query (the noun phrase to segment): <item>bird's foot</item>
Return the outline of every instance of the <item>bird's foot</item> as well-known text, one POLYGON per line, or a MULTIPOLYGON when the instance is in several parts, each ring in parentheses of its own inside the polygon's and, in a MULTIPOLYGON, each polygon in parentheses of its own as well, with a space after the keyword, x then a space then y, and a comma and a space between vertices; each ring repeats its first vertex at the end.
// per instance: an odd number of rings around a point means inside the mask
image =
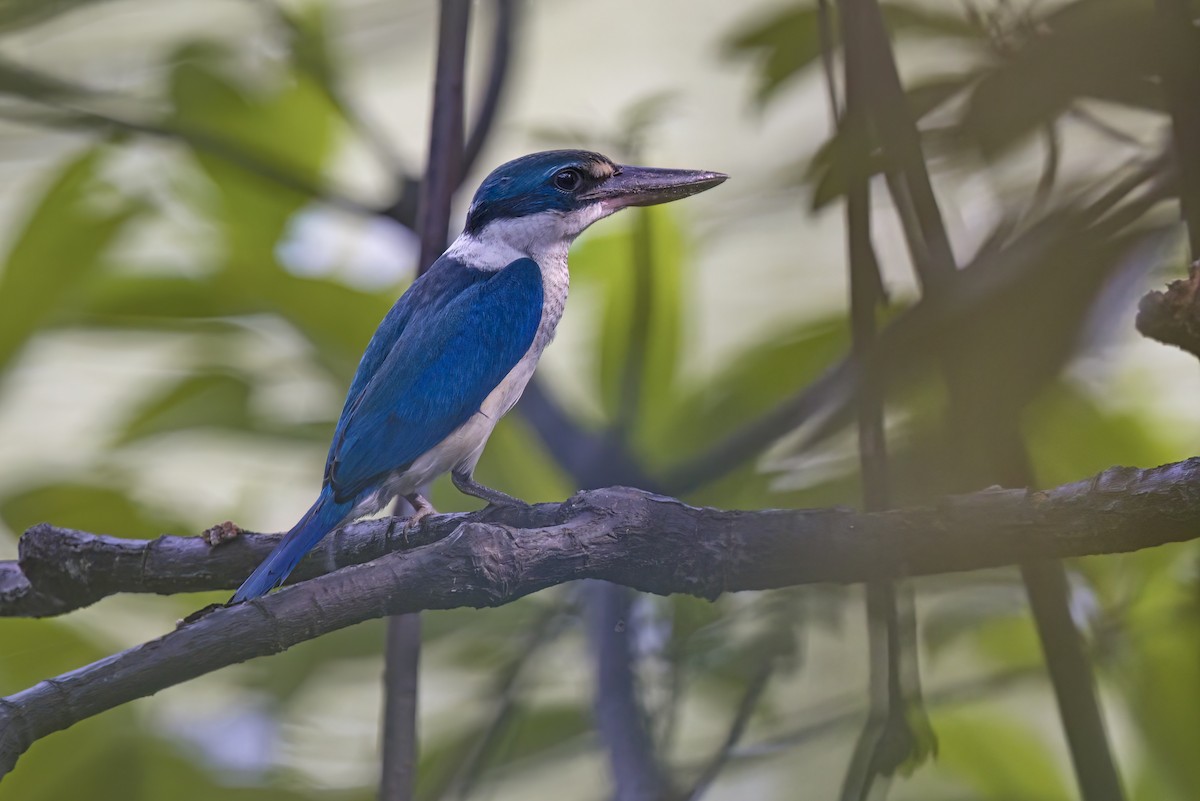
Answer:
POLYGON ((531 505, 520 499, 498 490, 485 486, 474 480, 469 473, 455 471, 451 473, 452 482, 462 493, 485 500, 489 506, 506 507, 527 507, 531 505))
POLYGON ((406 538, 409 532, 417 529, 426 517, 437 514, 437 510, 433 506, 425 497, 418 493, 404 496, 414 510, 413 514, 409 517, 403 528, 403 532, 406 538))
POLYGON ((223 543, 233 540, 242 534, 243 530, 231 521, 226 521, 204 530, 200 536, 210 547, 214 547, 223 543))

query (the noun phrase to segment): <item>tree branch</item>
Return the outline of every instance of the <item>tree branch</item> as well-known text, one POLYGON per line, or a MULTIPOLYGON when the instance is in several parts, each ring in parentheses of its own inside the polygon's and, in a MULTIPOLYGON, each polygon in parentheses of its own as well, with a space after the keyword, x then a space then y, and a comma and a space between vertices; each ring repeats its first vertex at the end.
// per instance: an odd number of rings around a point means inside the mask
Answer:
MULTIPOLYGON (((841 508, 740 511, 693 507, 675 499, 622 487, 583 492, 562 503, 431 516, 406 537, 392 531, 397 521, 385 519, 354 523, 332 534, 302 561, 290 581, 299 582, 396 553, 423 553, 450 536, 478 526, 504 532, 523 564, 495 567, 521 571, 522 587, 506 588, 503 603, 542 588, 525 585, 532 575, 568 550, 581 562, 557 573, 544 586, 585 578, 604 578, 647 592, 715 597, 724 592, 828 582, 843 583, 980 569, 1019 563, 1025 559, 1064 558, 1131 551, 1200 537, 1200 456, 1150 469, 1114 467, 1086 480, 1043 491, 993 489, 943 499, 938 505, 870 513, 841 508), (529 553, 534 542, 543 543, 550 553, 529 553)), ((21 537, 19 562, 0 561, 0 617, 57 614, 120 592, 167 594, 236 588, 278 542, 281 535, 248 533, 214 547, 199 537, 164 536, 154 540, 119 539, 40 524, 21 537)), ((442 572, 431 581, 458 581, 458 573, 442 572)))
MULTIPOLYGON (((428 518, 420 533, 437 541, 311 580, 249 603, 220 608, 161 637, 0 700, 0 776, 34 741, 113 707, 234 663, 284 650, 300 642, 372 618, 431 609, 496 606, 573 579, 596 578, 659 594, 685 593, 712 599, 725 592, 768 589, 814 582, 849 582, 987 568, 1039 559, 1122 552, 1200 537, 1200 457, 1151 469, 1112 468, 1090 479, 1046 491, 994 490, 947 498, 935 506, 865 514, 846 509, 735 511, 697 508, 669 498, 622 487, 581 493, 563 503, 428 518)), ((183 543, 172 538, 150 542, 107 540, 108 549, 124 544, 124 573, 129 576, 128 558, 139 552, 146 558, 141 583, 165 591, 185 589, 154 575, 154 558, 183 543)), ((244 569, 213 577, 212 586, 234 586, 276 538, 251 535, 211 550, 257 551, 256 556, 239 560, 244 569)), ((350 526, 353 531, 387 542, 388 520, 350 526)), ((329 558, 325 550, 300 568, 309 574, 329 558)), ((183 564, 192 589, 196 589, 195 570, 183 564)), ((29 581, 41 592, 40 579, 36 571, 29 581)))

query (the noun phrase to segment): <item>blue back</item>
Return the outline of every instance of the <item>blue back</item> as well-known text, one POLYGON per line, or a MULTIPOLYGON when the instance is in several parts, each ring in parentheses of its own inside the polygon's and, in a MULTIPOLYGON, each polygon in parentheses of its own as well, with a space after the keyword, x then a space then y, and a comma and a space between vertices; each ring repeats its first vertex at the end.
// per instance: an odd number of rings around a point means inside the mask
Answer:
POLYGON ((404 468, 470 418, 531 346, 543 311, 543 289, 539 267, 532 259, 520 259, 497 271, 474 270, 444 255, 397 301, 376 332, 362 357, 334 436, 324 475, 337 503, 343 503, 379 483, 388 473, 404 468))

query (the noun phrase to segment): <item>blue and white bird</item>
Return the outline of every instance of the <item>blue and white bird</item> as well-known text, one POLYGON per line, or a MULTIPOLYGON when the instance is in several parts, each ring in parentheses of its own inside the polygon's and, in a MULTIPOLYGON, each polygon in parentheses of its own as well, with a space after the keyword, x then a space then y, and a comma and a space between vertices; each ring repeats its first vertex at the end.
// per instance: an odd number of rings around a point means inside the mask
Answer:
POLYGON ((572 240, 593 223, 625 207, 653 205, 678 199, 712 188, 727 179, 722 173, 618 165, 596 152, 561 150, 531 154, 501 165, 483 181, 469 208, 464 231, 435 263, 399 298, 371 339, 348 392, 327 459, 321 493, 313 505, 236 592, 230 603, 259 597, 283 582, 301 560, 326 534, 352 519, 376 513, 399 495, 415 508, 409 527, 435 511, 419 489, 448 471, 459 491, 498 505, 521 504, 518 499, 474 481, 473 472, 495 424, 519 399, 562 316, 569 285, 567 254, 572 240))

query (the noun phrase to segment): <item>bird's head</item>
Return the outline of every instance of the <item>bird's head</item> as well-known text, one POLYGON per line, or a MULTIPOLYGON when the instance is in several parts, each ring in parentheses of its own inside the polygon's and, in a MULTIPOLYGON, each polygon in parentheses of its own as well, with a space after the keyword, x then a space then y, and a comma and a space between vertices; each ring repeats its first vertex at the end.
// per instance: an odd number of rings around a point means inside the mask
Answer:
POLYGON ((562 250, 590 224, 628 206, 648 206, 687 197, 722 183, 728 176, 715 172, 641 167, 616 164, 601 154, 579 150, 554 150, 527 155, 499 166, 484 180, 475 195, 467 216, 465 236, 505 245, 529 255, 562 250))

